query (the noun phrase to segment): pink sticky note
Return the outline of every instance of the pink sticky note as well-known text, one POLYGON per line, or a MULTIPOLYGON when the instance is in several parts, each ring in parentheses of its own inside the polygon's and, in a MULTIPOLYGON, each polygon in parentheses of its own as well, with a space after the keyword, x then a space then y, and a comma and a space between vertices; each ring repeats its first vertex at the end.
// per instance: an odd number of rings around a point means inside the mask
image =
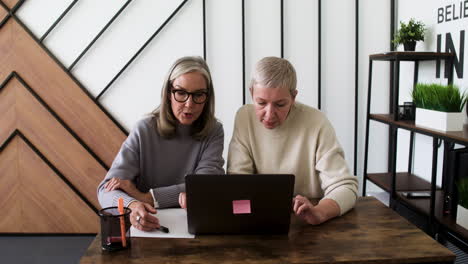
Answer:
POLYGON ((250 214, 251 212, 250 200, 233 200, 233 214, 250 214))

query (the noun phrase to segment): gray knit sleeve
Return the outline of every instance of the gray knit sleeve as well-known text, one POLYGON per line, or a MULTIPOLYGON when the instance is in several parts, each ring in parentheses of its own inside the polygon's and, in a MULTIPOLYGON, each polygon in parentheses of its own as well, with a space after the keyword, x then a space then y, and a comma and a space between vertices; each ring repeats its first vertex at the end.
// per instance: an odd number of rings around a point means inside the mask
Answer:
MULTIPOLYGON (((218 122, 216 127, 210 135, 204 141, 203 146, 203 150, 200 154, 199 160, 195 167, 194 174, 224 174, 224 168, 223 170, 224 160, 222 156, 224 141, 224 134, 222 125, 218 122)), ((174 207, 179 206, 178 197, 180 192, 185 192, 185 183, 181 184, 157 188, 153 189, 154 196, 158 203, 159 208, 174 207)))
POLYGON ((122 146, 120 150, 113 162, 111 167, 103 181, 99 184, 97 192, 100 205, 103 207, 117 206, 118 202, 117 201, 121 196, 124 200, 124 206, 128 206, 129 203, 135 199, 122 190, 116 190, 107 192, 104 187, 107 182, 112 178, 118 178, 128 180, 130 180, 135 183, 136 176, 139 175, 139 163, 140 161, 138 147, 139 149, 139 134, 138 130, 133 130, 122 146))
POLYGON ((179 195, 181 192, 185 192, 185 183, 181 184, 173 185, 170 186, 160 187, 152 189, 153 191, 154 196, 158 204, 158 207, 161 208, 177 207, 179 206, 178 199, 179 195))
POLYGON ((224 164, 224 160, 222 156, 223 152, 224 144, 224 134, 223 127, 221 123, 217 123, 217 125, 213 132, 208 139, 205 145, 199 161, 193 174, 224 174, 225 172, 223 166, 224 164))

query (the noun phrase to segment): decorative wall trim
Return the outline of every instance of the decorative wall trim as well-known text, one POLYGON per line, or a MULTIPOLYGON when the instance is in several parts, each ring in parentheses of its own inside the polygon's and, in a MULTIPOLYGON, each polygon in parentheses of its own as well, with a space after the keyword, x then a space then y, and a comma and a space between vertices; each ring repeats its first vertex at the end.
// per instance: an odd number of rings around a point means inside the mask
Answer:
POLYGON ((242 103, 244 106, 246 102, 246 84, 245 86, 246 78, 246 71, 245 66, 246 62, 245 55, 245 0, 242 0, 242 14, 241 12, 242 18, 242 96, 243 100, 242 103))
POLYGON ((205 61, 207 61, 207 57, 206 42, 206 5, 205 0, 203 0, 203 34, 203 57, 205 61))
POLYGON ((48 160, 45 155, 41 153, 37 147, 18 129, 15 129, 8 137, 3 143, 0 147, 0 154, 2 153, 15 137, 19 137, 28 145, 31 150, 35 152, 48 167, 53 170, 56 175, 79 197, 82 201, 86 203, 87 206, 97 214, 98 210, 79 190, 65 177, 63 173, 48 160))
POLYGON ((50 33, 60 22, 68 13, 75 5, 78 1, 79 0, 74 0, 64 11, 58 18, 49 28, 39 40, 42 43, 44 40, 50 33))
POLYGON ((173 12, 163 23, 156 31, 144 44, 136 53, 125 65, 99 94, 96 98, 97 102, 100 98, 109 88, 126 69, 146 47, 158 34, 168 23, 179 11, 187 2, 189 0, 184 0, 173 12))
POLYGON ((321 15, 321 0, 318 0, 318 77, 317 83, 318 93, 318 105, 317 107, 320 111, 321 109, 321 57, 322 53, 321 44, 322 40, 321 39, 322 35, 321 30, 321 24, 322 20, 321 15))
MULTIPOLYGON (((39 98, 37 94, 26 87, 16 78, 10 78, 5 84, 0 91, 0 110, 3 114, 0 117, 0 123, 2 123, 0 130, 0 142, 7 138, 16 130, 21 131, 28 139, 54 166, 60 170, 61 174, 65 176, 95 208, 99 208, 99 202, 97 201, 96 190, 98 184, 104 177, 107 171, 89 152, 77 138, 76 133, 71 133, 67 130, 68 126, 64 126, 63 122, 48 106, 44 108, 44 101, 39 98)), ((9 177, 8 172, 2 177, 9 177)))
POLYGON ((96 189, 98 184, 104 177, 127 135, 124 129, 111 116, 29 30, 14 14, 25 0, 7 6, 4 1, 0 1, 0 14, 4 15, 0 27, 0 41, 2 45, 0 80, 4 80, 0 86, 0 123, 0 162, 5 170, 0 179, 2 188, 11 185, 17 187, 23 183, 17 182, 16 177, 36 183, 38 188, 30 189, 31 193, 20 194, 23 188, 8 193, 15 197, 0 203, 2 209, 12 214, 15 220, 13 211, 27 207, 34 213, 31 204, 44 204, 50 216, 39 213, 37 223, 30 224, 34 216, 24 212, 25 220, 16 228, 10 220, 4 220, 0 226, 5 227, 0 232, 15 233, 95 233, 98 229, 98 219, 96 214, 100 206, 97 200, 96 189), (52 208, 57 203, 66 206, 55 212, 52 208), (65 224, 55 227, 58 218, 65 224), (20 169, 9 164, 23 164, 20 169), (50 178, 54 173, 60 180, 50 178))
POLYGON ((127 0, 126 2, 111 19, 101 30, 95 37, 80 54, 67 69, 69 71, 71 71, 73 68, 78 62, 94 44, 107 29, 115 20, 126 8, 130 3, 133 0, 127 0))
POLYGON ((357 175, 357 159, 358 137, 358 125, 359 99, 358 101, 359 95, 359 0, 355 0, 355 101, 354 112, 355 110, 354 123, 354 148, 353 171, 353 175, 357 175))
POLYGON ((11 153, 5 162, 0 159, 0 167, 10 173, 1 177, 4 197, 2 201, 2 210, 8 216, 1 220, 0 232, 10 234, 17 234, 26 231, 30 233, 43 233, 43 232, 64 234, 73 233, 96 233, 99 229, 97 210, 63 175, 31 142, 20 130, 16 129, 0 147, 0 158, 8 147, 12 145, 11 153), (54 174, 48 173, 36 161, 30 160, 28 152, 27 148, 31 150, 54 174), (20 160, 14 164, 16 171, 12 173, 8 163, 11 158, 16 158, 20 160), (57 204, 65 204, 79 206, 83 204, 84 208, 68 208, 57 208, 57 204), (35 180, 38 176, 48 178, 47 183, 35 180), (44 190, 45 185, 49 186, 50 190, 44 190), (43 200, 44 197, 50 197, 52 200, 43 200), (35 175, 31 175, 28 171, 34 171, 35 175), (56 180, 50 177, 58 176, 56 180), (15 138, 21 140, 15 142, 15 138), (62 187, 67 185, 68 189, 62 187))
POLYGON ((64 121, 60 118, 58 114, 49 107, 44 101, 21 77, 16 72, 12 72, 0 85, 0 94, 5 86, 14 78, 19 81, 44 108, 64 127, 81 145, 104 169, 109 170, 109 166, 83 141, 64 121))
POLYGON ((284 0, 280 0, 280 28, 281 44, 281 58, 284 58, 284 0))
POLYGON ((126 136, 128 133, 124 127, 102 106, 76 78, 68 72, 67 68, 49 51, 47 47, 43 45, 27 27, 22 23, 20 19, 18 19, 13 11, 16 12, 21 5, 25 0, 20 0, 15 6, 16 8, 9 9, 2 0, 0 0, 0 6, 4 8, 8 13, 7 17, 0 23, 0 31, 3 27, 5 23, 6 24, 9 20, 11 18, 26 32, 30 39, 32 39, 48 56, 51 59, 64 71, 66 72, 68 76, 91 100, 93 100, 96 105, 126 136))

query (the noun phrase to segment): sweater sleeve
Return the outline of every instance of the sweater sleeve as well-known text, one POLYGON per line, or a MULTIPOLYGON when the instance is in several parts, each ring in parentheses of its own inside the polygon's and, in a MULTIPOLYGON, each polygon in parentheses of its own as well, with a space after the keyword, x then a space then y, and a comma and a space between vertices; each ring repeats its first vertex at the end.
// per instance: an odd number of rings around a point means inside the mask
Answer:
MULTIPOLYGON (((195 167, 194 174, 224 174, 224 168, 223 170, 224 160, 222 156, 224 141, 224 134, 222 125, 218 123, 218 124, 214 130, 204 143, 203 149, 198 160, 198 162, 195 167)), ((179 206, 178 199, 180 193, 185 191, 185 183, 157 188, 152 189, 154 196, 157 201, 159 208, 175 207, 179 206)))
POLYGON ((201 154, 200 153, 200 158, 194 172, 196 174, 224 174, 224 170, 223 166, 224 164, 224 160, 222 156, 224 145, 224 134, 223 127, 219 122, 218 125, 214 130, 210 137, 208 138, 201 154))
POLYGON ((316 153, 316 170, 318 171, 321 182, 321 186, 324 191, 324 198, 332 199, 340 206, 340 215, 342 215, 354 207, 358 194, 358 184, 357 177, 351 175, 345 160, 343 151, 337 140, 334 130, 328 120, 325 120, 318 139, 319 144, 316 153))
POLYGON ((135 185, 136 178, 139 174, 139 165, 140 159, 138 154, 139 144, 139 137, 137 131, 132 131, 132 132, 123 144, 104 180, 99 184, 97 192, 99 201, 101 206, 104 207, 117 206, 119 197, 124 198, 124 206, 128 206, 131 201, 136 200, 125 192, 121 190, 116 190, 108 192, 105 189, 105 185, 111 178, 118 178, 126 180, 131 180, 135 185))
POLYGON ((243 120, 243 115, 245 115, 245 111, 241 108, 236 115, 233 134, 230 142, 228 154, 227 171, 228 174, 250 174, 255 173, 256 170, 254 165, 254 161, 247 143, 248 142, 244 139, 249 135, 245 135, 248 133, 247 124, 248 124, 247 120, 243 120))
POLYGON ((173 185, 162 187, 155 188, 151 190, 153 193, 154 197, 157 202, 159 208, 165 208, 178 207, 179 205, 178 198, 179 200, 179 195, 181 192, 185 192, 185 183, 174 185, 173 185))

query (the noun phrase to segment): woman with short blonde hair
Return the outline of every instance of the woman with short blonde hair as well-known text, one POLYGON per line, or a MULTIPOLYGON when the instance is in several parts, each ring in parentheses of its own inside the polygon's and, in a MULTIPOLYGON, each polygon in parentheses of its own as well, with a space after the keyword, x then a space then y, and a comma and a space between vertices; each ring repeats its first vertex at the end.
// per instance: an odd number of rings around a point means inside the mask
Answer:
POLYGON ((253 89, 254 85, 259 84, 266 87, 272 88, 276 87, 280 87, 285 88, 290 91, 291 95, 295 94, 297 82, 297 79, 295 70, 291 63, 287 60, 275 57, 266 57, 257 62, 251 81, 250 89, 253 89))

